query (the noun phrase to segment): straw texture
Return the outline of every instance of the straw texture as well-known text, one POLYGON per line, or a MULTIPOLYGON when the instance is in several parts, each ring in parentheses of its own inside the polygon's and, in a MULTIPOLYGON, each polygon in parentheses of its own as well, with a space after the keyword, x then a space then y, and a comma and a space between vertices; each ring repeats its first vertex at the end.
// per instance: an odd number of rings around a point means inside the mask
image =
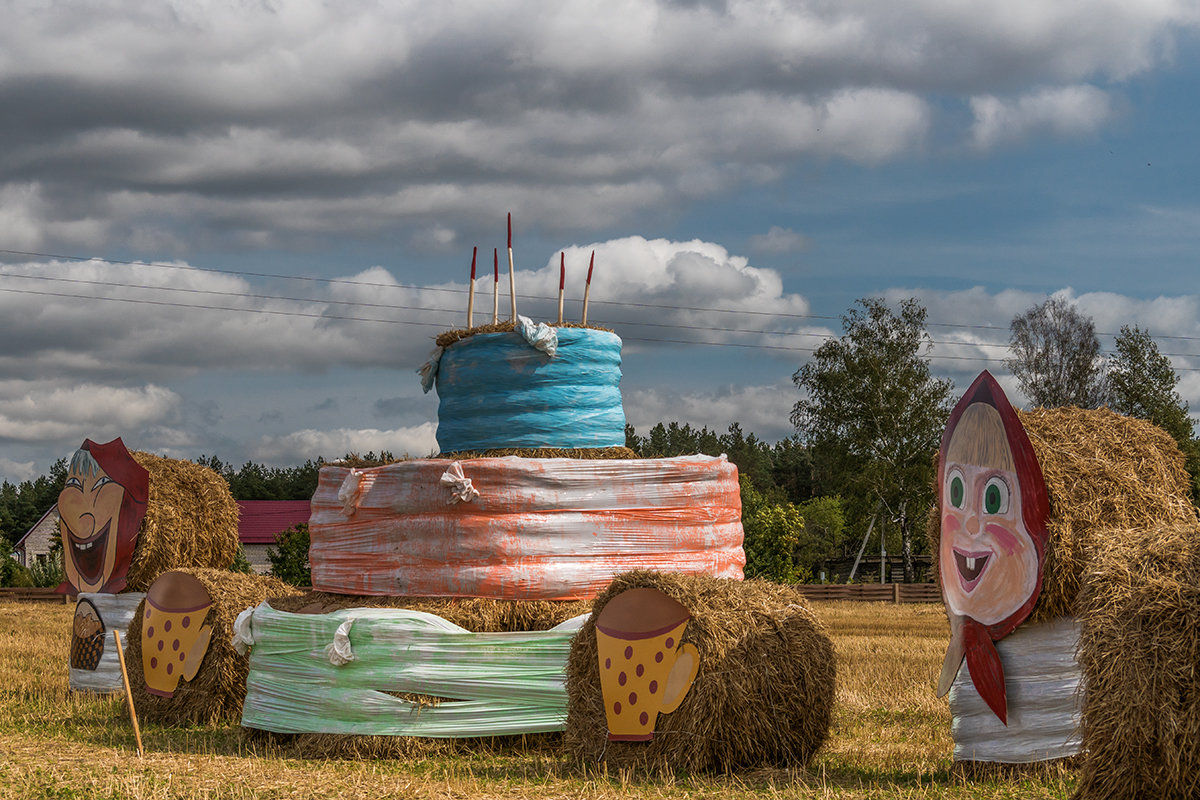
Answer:
POLYGON ((238 508, 226 481, 212 469, 187 461, 167 458, 134 450, 132 457, 149 472, 149 495, 145 514, 127 576, 127 591, 145 591, 161 573, 175 569, 194 568, 227 569, 233 562, 238 548, 238 508))
POLYGON ((693 615, 681 640, 697 647, 700 669, 681 705, 672 713, 660 714, 652 742, 609 742, 600 679, 594 621, 585 622, 573 644, 567 670, 569 706, 565 745, 568 752, 582 761, 606 760, 610 766, 669 771, 720 771, 767 766, 804 766, 828 737, 835 687, 835 664, 832 643, 799 590, 762 581, 742 581, 641 571, 619 575, 593 605, 593 620, 610 600, 630 588, 655 588, 681 603, 693 615))

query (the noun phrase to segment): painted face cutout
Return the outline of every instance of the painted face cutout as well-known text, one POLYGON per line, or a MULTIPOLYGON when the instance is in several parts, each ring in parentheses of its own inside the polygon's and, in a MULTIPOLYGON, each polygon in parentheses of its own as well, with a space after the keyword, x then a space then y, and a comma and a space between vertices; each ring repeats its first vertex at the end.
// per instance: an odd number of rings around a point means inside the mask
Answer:
POLYGON ((119 438, 102 446, 86 439, 82 448, 73 455, 64 487, 58 498, 61 534, 64 548, 64 568, 68 584, 77 592, 117 592, 124 588, 126 575, 144 513, 148 489, 148 473, 129 454, 119 438))
POLYGON ((1037 590, 1039 575, 1038 553, 1022 518, 1020 486, 1013 471, 952 462, 946 468, 939 561, 942 566, 945 601, 952 612, 988 625, 1000 622, 1015 613, 1037 590))
POLYGON ((1032 446, 1017 415, 994 378, 986 370, 979 375, 952 411, 939 452, 938 485, 941 524, 939 548, 939 576, 952 634, 938 684, 938 696, 947 694, 965 657, 975 688, 1001 721, 1007 723, 1007 701, 1003 666, 994 645, 1028 618, 1040 593, 1046 544, 1049 503, 1043 476, 1032 446))

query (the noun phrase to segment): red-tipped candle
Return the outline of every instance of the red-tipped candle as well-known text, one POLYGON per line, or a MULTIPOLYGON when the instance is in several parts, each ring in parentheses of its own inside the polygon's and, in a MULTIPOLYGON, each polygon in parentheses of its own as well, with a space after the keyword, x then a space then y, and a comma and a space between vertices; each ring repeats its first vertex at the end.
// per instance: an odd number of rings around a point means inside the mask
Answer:
POLYGON ((591 254, 587 276, 586 281, 586 285, 590 285, 592 278, 592 274, 594 266, 595 253, 594 249, 591 254))
POLYGON ((512 245, 512 231, 511 212, 509 212, 507 216, 507 227, 508 235, 507 246, 511 251, 512 245))
POLYGON ((498 266, 498 248, 494 248, 494 281, 498 284, 499 275, 498 266))
POLYGON ((564 290, 565 286, 565 252, 560 252, 560 292, 564 290))
POLYGON ((582 324, 587 325, 587 320, 590 292, 590 287, 594 265, 595 251, 593 250, 591 254, 585 287, 582 314, 582 324))
POLYGON ((476 270, 477 247, 473 247, 469 288, 469 293, 467 315, 467 329, 473 327, 473 311, 475 290, 476 270))
POLYGON ((471 270, 470 277, 473 282, 476 278, 476 268, 477 246, 473 248, 473 252, 471 266, 471 270))

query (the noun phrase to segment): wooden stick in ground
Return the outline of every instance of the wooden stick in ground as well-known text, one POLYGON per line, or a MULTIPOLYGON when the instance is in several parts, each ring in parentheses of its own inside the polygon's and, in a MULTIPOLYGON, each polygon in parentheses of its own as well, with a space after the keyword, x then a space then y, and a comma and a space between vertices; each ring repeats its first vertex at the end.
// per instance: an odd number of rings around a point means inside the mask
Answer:
POLYGON ((493 306, 492 325, 498 324, 498 282, 499 278, 498 263, 498 249, 494 247, 494 279, 493 306))
POLYGON ((586 326, 587 322, 588 308, 590 292, 590 284, 591 284, 595 253, 593 249, 591 254, 585 287, 582 316, 582 324, 586 326))
POLYGON ((467 315, 467 329, 473 328, 473 308, 476 284, 476 265, 477 247, 474 247, 472 257, 467 315))
POLYGON ((565 290, 565 252, 560 252, 560 283, 558 297, 558 313, 557 324, 562 326, 563 322, 564 288, 565 290))
POLYGON ((516 304, 515 275, 512 240, 512 234, 511 211, 508 215, 508 252, 510 287, 511 311, 511 319, 515 322, 517 315, 516 304))
POLYGON ((140 736, 140 731, 133 700, 119 632, 114 628, 113 633, 126 696, 136 740, 138 755, 144 758, 144 753, 140 736))

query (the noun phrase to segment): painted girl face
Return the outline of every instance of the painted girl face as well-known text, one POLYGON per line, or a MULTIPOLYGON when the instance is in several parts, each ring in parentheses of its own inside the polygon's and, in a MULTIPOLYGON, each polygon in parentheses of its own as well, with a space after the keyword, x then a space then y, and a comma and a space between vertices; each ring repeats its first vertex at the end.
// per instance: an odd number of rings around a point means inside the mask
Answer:
POLYGON ((942 491, 942 524, 939 556, 943 590, 947 604, 954 613, 972 618, 986 626, 1012 616, 1037 590, 1039 577, 1037 551, 1023 520, 1020 487, 1015 473, 1010 470, 953 462, 946 463, 942 491))
POLYGON ((99 592, 112 577, 116 564, 118 533, 125 488, 111 479, 105 471, 97 466, 93 469, 73 462, 58 500, 64 548, 64 567, 68 581, 82 592, 99 592))

